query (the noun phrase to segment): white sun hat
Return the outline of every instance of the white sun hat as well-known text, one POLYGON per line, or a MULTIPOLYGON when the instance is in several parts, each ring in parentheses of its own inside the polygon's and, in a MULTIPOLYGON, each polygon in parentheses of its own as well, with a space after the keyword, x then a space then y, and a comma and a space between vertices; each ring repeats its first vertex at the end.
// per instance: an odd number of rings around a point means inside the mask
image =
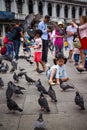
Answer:
POLYGON ((59 20, 58 25, 62 24, 63 26, 63 22, 61 20, 60 22, 59 20))

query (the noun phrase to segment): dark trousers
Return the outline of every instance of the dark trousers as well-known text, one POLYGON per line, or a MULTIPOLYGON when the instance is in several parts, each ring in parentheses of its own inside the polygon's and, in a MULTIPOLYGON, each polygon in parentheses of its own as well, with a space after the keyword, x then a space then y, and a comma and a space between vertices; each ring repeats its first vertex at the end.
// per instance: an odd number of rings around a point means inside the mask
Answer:
POLYGON ((43 48, 42 49, 42 61, 46 63, 47 62, 48 52, 48 40, 44 40, 42 39, 43 48))
POLYGON ((75 62, 79 62, 79 54, 74 54, 74 58, 75 62))
POLYGON ((20 41, 15 40, 14 43, 15 55, 16 60, 18 60, 19 56, 18 57, 19 53, 20 45, 20 41))

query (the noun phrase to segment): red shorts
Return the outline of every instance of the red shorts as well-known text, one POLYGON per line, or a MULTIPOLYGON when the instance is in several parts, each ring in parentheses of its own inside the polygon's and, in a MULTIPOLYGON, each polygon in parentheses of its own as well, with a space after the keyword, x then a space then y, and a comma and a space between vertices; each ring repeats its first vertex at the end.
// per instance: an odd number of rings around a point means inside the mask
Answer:
POLYGON ((80 38, 79 37, 81 44, 81 49, 87 50, 87 37, 86 37, 82 39, 80 38))
POLYGON ((35 52, 34 55, 34 61, 36 62, 40 62, 42 59, 42 52, 35 52))

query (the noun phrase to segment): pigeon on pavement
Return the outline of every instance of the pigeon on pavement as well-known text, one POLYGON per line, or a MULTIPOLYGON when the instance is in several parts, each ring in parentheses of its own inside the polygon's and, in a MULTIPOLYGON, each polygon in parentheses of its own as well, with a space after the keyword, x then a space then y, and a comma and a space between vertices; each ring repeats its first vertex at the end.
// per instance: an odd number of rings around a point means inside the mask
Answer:
POLYGON ((28 72, 19 72, 18 75, 18 77, 23 78, 21 77, 27 73, 28 72))
POLYGON ((4 83, 1 77, 0 78, 0 87, 2 88, 4 85, 4 83))
POLYGON ((25 78, 28 83, 34 83, 37 82, 28 76, 26 75, 28 74, 25 74, 25 78))
POLYGON ((47 99, 44 97, 43 92, 42 94, 41 92, 40 97, 38 100, 39 105, 41 106, 41 110, 43 110, 43 108, 46 112, 50 112, 50 110, 47 99))
POLYGON ((15 72, 13 76, 14 81, 19 82, 19 78, 17 74, 15 72))
POLYGON ((34 126, 34 130, 46 130, 46 127, 45 122, 44 122, 42 113, 40 113, 39 116, 39 118, 35 121, 34 126))
POLYGON ((57 102, 56 95, 56 94, 51 85, 49 87, 48 94, 51 98, 52 101, 57 102))
POLYGON ((13 110, 13 111, 17 111, 22 112, 24 110, 20 108, 15 101, 9 98, 7 98, 7 106, 10 111, 13 110))
POLYGON ((76 105, 80 106, 81 110, 84 110, 85 109, 84 105, 84 101, 82 97, 81 96, 78 91, 76 92, 75 101, 76 105))
POLYGON ((64 83, 60 78, 59 82, 60 80, 60 88, 64 91, 68 89, 74 89, 74 86, 68 85, 70 84, 64 83))

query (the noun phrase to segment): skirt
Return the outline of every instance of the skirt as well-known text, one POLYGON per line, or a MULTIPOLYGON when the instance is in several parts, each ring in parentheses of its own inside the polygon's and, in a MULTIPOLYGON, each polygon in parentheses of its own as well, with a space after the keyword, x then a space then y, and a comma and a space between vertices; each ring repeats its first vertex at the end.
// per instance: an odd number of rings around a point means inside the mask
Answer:
POLYGON ((87 50, 87 37, 86 37, 82 39, 80 38, 79 37, 81 44, 81 48, 79 49, 87 50))
POLYGON ((34 55, 34 60, 35 62, 39 62, 42 61, 42 52, 35 52, 34 55))

